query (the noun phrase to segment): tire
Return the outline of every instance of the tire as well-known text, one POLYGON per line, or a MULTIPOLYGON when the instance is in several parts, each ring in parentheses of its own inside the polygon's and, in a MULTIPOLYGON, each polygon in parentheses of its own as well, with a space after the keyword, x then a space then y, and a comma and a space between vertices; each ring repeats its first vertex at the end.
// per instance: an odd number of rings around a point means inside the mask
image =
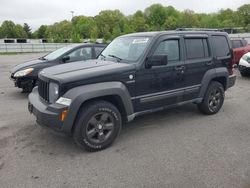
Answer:
POLYGON ((110 103, 105 101, 98 100, 86 104, 79 112, 76 122, 75 127, 73 134, 74 141, 81 147, 88 151, 98 151, 106 148, 110 146, 118 136, 121 130, 122 126, 122 121, 121 114, 115 106, 110 103))
POLYGON ((217 113, 221 108, 224 102, 224 98, 225 94, 224 88, 222 84, 216 81, 212 81, 209 85, 204 97, 202 103, 198 104, 198 107, 201 112, 208 115, 212 115, 217 113))

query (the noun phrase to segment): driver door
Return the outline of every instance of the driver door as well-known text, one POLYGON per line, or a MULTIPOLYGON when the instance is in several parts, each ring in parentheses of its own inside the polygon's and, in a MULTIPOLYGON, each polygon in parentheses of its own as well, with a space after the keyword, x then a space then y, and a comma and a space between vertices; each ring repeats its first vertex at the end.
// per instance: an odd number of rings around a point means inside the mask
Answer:
POLYGON ((142 111, 150 109, 158 108, 164 106, 175 104, 182 101, 183 97, 185 84, 183 80, 184 78, 184 63, 182 55, 183 50, 181 48, 181 39, 179 36, 168 38, 165 36, 159 40, 149 56, 160 55, 168 55, 168 64, 163 66, 153 66, 150 68, 143 68, 137 72, 136 77, 136 95, 135 99, 136 107, 136 111, 142 111))

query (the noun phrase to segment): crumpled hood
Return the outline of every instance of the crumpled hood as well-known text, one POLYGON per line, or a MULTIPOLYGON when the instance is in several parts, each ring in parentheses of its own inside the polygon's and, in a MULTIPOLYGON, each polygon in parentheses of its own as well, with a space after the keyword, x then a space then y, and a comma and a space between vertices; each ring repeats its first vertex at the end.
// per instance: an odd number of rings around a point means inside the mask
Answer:
POLYGON ((98 60, 89 60, 87 61, 82 61, 64 64, 51 67, 43 69, 39 74, 40 79, 41 78, 43 77, 58 81, 61 83, 65 83, 82 81, 87 79, 94 78, 107 75, 107 76, 112 77, 115 73, 115 75, 129 71, 135 70, 135 65, 133 64, 119 63, 110 61, 98 60))

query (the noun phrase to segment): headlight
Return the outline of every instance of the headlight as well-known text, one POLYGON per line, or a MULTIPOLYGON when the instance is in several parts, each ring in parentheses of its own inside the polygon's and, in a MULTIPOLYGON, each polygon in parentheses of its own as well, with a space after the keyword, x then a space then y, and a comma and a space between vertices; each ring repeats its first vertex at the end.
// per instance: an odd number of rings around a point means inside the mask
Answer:
POLYGON ((245 55, 241 58, 244 60, 248 62, 249 64, 250 62, 250 57, 249 57, 246 55, 245 55))
POLYGON ((22 70, 15 73, 14 76, 15 77, 22 77, 27 75, 31 73, 34 69, 32 68, 29 68, 22 70))
POLYGON ((49 85, 49 102, 51 103, 55 103, 59 96, 59 88, 58 84, 51 82, 49 85))

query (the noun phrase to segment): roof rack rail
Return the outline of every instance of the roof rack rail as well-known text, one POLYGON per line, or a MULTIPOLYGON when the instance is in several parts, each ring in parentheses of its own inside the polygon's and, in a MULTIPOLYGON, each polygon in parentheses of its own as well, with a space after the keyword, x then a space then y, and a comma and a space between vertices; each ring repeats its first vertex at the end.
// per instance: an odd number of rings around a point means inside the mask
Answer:
POLYGON ((226 30, 222 29, 218 29, 204 28, 177 28, 176 31, 212 31, 223 32, 226 30))

